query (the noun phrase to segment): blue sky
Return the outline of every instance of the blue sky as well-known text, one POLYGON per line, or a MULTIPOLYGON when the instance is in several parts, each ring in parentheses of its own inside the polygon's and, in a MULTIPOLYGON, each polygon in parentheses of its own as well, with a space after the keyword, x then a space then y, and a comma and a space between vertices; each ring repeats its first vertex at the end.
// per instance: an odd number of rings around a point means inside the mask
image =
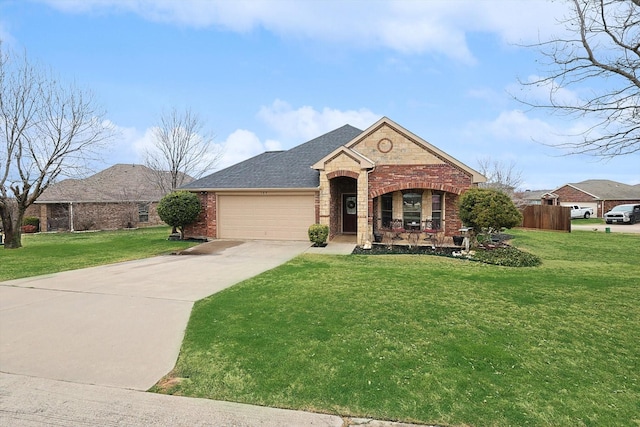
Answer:
POLYGON ((475 169, 482 157, 512 163, 522 171, 523 189, 553 189, 567 183, 591 179, 610 179, 630 184, 640 183, 640 156, 632 155, 604 161, 588 156, 563 156, 563 151, 542 144, 565 141, 563 136, 586 125, 541 111, 529 111, 511 96, 521 91, 518 81, 542 74, 536 51, 518 46, 564 32, 557 22, 566 12, 563 2, 535 1, 482 1, 270 0, 162 0, 0 0, 0 36, 6 48, 26 52, 29 58, 51 67, 63 78, 91 89, 120 134, 106 153, 104 167, 117 163, 142 163, 140 155, 162 110, 189 108, 200 115, 224 153, 218 169, 268 150, 289 148, 348 123, 363 130, 384 115, 475 169))

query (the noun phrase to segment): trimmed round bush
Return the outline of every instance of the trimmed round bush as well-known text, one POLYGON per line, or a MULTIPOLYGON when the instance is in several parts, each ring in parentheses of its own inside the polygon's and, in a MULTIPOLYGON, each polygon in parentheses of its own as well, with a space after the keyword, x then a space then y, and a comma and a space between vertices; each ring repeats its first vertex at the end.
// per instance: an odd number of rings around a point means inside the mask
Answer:
POLYGON ((321 245, 325 243, 328 237, 329 231, 329 227, 326 225, 318 224, 314 224, 309 227, 308 232, 309 240, 317 246, 321 245))
POLYGON ((200 200, 196 194, 186 191, 175 191, 163 197, 158 204, 157 210, 158 214, 163 221, 169 225, 176 228, 180 233, 182 239, 184 239, 184 226, 193 223, 199 216, 201 209, 200 200))

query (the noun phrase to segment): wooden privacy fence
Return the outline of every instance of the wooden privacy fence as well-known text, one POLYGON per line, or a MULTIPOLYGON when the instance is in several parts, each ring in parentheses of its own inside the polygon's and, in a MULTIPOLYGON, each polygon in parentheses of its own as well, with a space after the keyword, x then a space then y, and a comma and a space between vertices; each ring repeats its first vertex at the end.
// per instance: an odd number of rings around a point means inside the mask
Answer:
POLYGON ((551 230, 571 232, 571 208, 566 206, 538 205, 527 205, 522 211, 523 218, 522 227, 526 228, 551 230))

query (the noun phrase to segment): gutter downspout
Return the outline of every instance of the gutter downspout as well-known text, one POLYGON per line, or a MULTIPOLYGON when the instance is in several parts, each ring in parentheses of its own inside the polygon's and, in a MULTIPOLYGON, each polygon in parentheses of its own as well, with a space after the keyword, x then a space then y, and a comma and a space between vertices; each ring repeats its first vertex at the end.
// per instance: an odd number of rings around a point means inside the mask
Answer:
POLYGON ((74 229, 74 221, 73 206, 73 202, 69 202, 70 208, 70 231, 72 232, 76 231, 74 229))

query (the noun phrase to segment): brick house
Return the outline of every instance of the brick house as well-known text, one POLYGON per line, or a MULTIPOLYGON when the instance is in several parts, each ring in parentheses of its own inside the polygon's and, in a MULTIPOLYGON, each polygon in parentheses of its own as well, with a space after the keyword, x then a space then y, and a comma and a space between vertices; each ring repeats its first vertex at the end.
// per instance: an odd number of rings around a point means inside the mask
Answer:
MULTIPOLYGON (((169 188, 169 172, 158 174, 145 166, 133 164, 118 164, 84 179, 67 179, 51 185, 26 212, 26 216, 36 216, 40 218, 40 231, 76 231, 154 226, 164 224, 157 214, 156 208, 159 200, 168 192, 162 188, 169 188)), ((193 179, 185 177, 188 183, 193 179)))
POLYGON ((566 184, 550 192, 555 198, 553 204, 566 206, 571 205, 578 205, 582 207, 590 207, 594 209, 595 216, 600 217, 617 205, 626 204, 636 204, 640 203, 640 185, 629 185, 609 180, 592 179, 580 182, 566 184))
POLYGON ((404 224, 428 222, 448 236, 457 234, 462 225, 456 207, 459 196, 466 190, 487 180, 484 176, 384 116, 365 131, 347 125, 286 151, 267 152, 190 183, 181 187, 199 194, 203 209, 199 219, 185 230, 186 235, 194 237, 251 239, 308 240, 307 229, 313 223, 328 224, 331 238, 341 234, 354 235, 359 245, 373 240, 373 232, 388 226, 392 220, 401 220, 404 224))

